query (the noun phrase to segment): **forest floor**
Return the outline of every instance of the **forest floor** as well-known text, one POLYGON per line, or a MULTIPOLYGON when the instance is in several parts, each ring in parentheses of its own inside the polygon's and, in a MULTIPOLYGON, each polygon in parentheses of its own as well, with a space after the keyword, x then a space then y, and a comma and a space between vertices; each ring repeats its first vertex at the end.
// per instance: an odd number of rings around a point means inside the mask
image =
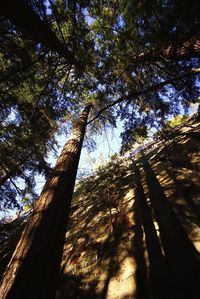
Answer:
MULTIPOLYGON (((197 120, 192 119, 186 126, 175 132, 171 139, 146 147, 138 153, 128 158, 117 156, 101 168, 92 176, 84 178, 77 184, 73 200, 61 267, 60 280, 57 292, 56 299, 189 299, 200 299, 200 199, 199 195, 200 185, 200 146, 199 142, 200 124, 197 120)), ((0 248, 0 271, 3 272, 17 241, 23 222, 16 224, 17 229, 0 248)), ((7 225, 8 230, 13 228, 7 225)))

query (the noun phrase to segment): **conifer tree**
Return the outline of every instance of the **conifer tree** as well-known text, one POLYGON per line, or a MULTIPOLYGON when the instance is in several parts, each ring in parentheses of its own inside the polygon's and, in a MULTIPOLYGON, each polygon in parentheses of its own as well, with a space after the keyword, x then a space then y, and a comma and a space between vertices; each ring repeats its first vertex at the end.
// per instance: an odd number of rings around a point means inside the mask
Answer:
POLYGON ((51 175, 47 181, 39 198, 36 202, 32 215, 25 228, 4 275, 0 290, 0 299, 8 298, 36 299, 50 299, 55 297, 56 288, 65 237, 67 222, 69 216, 71 200, 73 192, 80 154, 86 127, 87 120, 91 105, 89 104, 83 111, 75 124, 71 135, 65 145, 51 175))

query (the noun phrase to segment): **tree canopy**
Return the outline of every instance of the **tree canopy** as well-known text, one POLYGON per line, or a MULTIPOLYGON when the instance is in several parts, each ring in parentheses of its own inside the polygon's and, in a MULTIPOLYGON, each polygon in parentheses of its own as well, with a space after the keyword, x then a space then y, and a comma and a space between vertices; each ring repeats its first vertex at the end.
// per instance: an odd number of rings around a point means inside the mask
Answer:
POLYGON ((168 116, 175 116, 188 109, 189 105, 198 101, 199 94, 200 52, 200 17, 197 0, 188 1, 174 0, 147 0, 133 1, 113 0, 107 1, 97 0, 93 1, 37 0, 11 0, 0 2, 0 101, 1 153, 0 158, 1 164, 0 173, 1 177, 0 204, 1 209, 7 208, 20 207, 21 203, 19 199, 30 197, 32 201, 37 197, 34 190, 36 174, 50 175, 51 169, 47 161, 48 154, 56 148, 57 141, 56 134, 69 131, 73 122, 84 106, 91 102, 94 106, 90 114, 88 130, 96 134, 101 126, 115 126, 119 120, 124 121, 124 131, 122 135, 123 146, 127 145, 133 136, 148 131, 150 127, 163 124, 168 116))

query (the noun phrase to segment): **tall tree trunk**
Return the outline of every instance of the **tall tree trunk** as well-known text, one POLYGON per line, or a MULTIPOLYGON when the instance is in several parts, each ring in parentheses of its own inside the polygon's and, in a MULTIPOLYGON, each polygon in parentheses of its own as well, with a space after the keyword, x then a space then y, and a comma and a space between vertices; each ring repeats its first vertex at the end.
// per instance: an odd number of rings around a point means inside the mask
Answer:
POLYGON ((71 202, 75 181, 86 125, 87 120, 91 105, 88 105, 83 111, 75 125, 72 134, 66 143, 63 149, 50 178, 48 179, 38 200, 35 205, 33 213, 22 234, 22 236, 16 248, 9 264, 5 272, 0 289, 0 299, 9 299, 48 299, 55 298, 56 289, 64 242, 71 202))
POLYGON ((48 25, 44 23, 24 0, 2 0, 0 3, 0 15, 3 15, 25 32, 36 42, 44 44, 52 50, 56 52, 61 56, 67 59, 70 64, 75 64, 75 58, 72 53, 68 49, 65 44, 60 41, 57 37, 51 30, 48 25))

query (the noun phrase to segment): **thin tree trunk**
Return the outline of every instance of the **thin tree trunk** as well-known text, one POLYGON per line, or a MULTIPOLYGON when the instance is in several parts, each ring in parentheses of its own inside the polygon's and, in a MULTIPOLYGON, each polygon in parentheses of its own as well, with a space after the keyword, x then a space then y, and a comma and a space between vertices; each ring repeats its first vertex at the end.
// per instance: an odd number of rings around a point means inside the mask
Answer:
POLYGON ((62 57, 66 58, 69 64, 75 64, 75 59, 72 53, 68 49, 65 44, 63 44, 51 30, 47 24, 40 20, 40 19, 37 15, 31 8, 24 0, 2 0, 0 3, 0 14, 7 18, 25 32, 36 42, 44 44, 52 50, 56 52, 62 57))
POLYGON ((0 299, 9 299, 48 299, 55 298, 55 294, 62 255, 62 251, 65 239, 66 228, 69 215, 71 202, 75 181, 87 120, 91 105, 88 105, 83 111, 75 125, 71 136, 66 143, 53 171, 51 176, 47 181, 39 198, 35 205, 33 213, 22 234, 22 236, 16 248, 9 264, 5 272, 0 289, 0 299))

